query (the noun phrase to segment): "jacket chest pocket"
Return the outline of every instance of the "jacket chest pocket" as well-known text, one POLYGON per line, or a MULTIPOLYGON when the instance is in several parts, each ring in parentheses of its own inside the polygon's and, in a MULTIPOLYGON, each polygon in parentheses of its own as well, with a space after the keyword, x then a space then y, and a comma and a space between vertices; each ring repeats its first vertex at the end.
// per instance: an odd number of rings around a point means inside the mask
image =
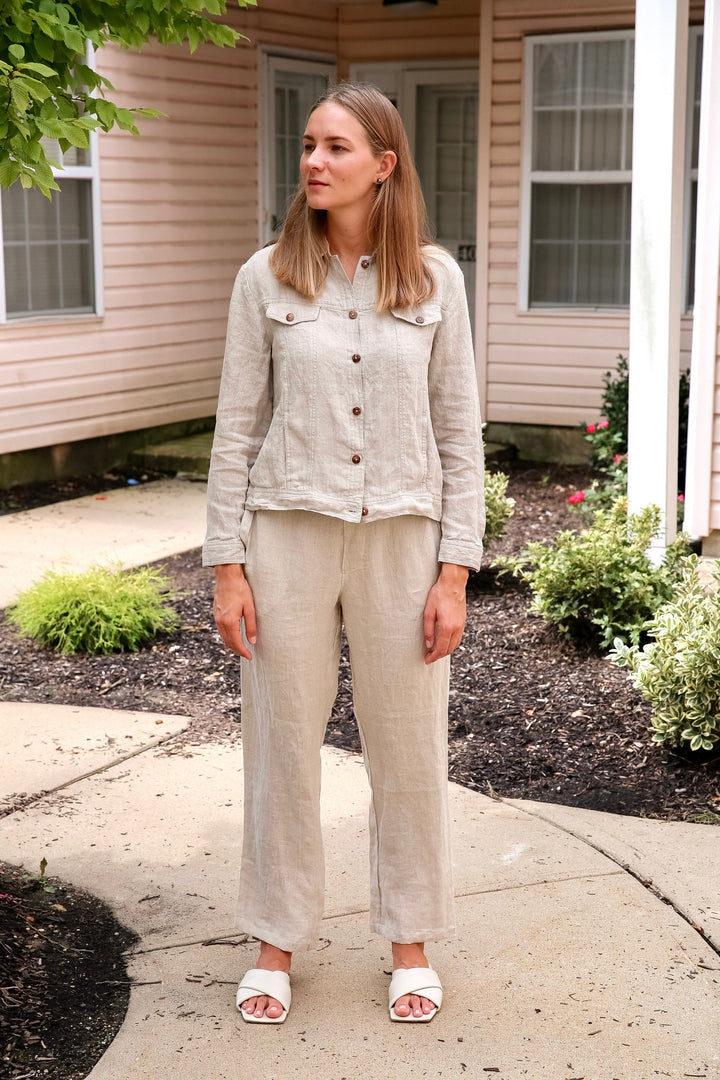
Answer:
POLYGON ((431 327, 430 336, 434 336, 436 324, 442 321, 442 312, 439 303, 426 302, 416 307, 410 308, 398 308, 392 309, 392 314, 397 322, 397 328, 399 333, 409 332, 411 327, 416 333, 428 333, 427 328, 431 327))
POLYGON ((303 361, 307 364, 309 357, 313 361, 317 346, 317 317, 320 312, 320 306, 315 303, 300 303, 292 300, 269 303, 265 316, 269 320, 272 336, 272 350, 274 359, 303 361))
POLYGON ((275 423, 280 425, 283 433, 286 487, 303 490, 309 485, 312 473, 317 431, 317 374, 319 305, 290 300, 270 303, 265 311, 272 333, 272 351, 275 387, 275 423))
POLYGON ((397 405, 402 442, 403 482, 411 491, 425 489, 430 471, 430 457, 434 455, 434 444, 431 431, 428 372, 435 333, 442 318, 440 303, 426 302, 413 308, 392 309, 398 369, 396 382, 398 393, 397 405))

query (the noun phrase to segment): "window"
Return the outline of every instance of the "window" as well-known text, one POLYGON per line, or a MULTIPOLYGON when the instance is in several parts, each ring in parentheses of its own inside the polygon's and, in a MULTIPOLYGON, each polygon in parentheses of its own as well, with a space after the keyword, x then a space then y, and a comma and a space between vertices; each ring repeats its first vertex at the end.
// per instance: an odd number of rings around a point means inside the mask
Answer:
POLYGON ((297 188, 304 126, 305 120, 313 103, 335 78, 335 67, 333 63, 287 56, 265 55, 264 103, 266 112, 264 124, 266 151, 262 156, 262 170, 261 243, 271 240, 280 230, 289 204, 297 188))
MULTIPOLYGON (((62 167, 52 169, 60 188, 49 200, 36 189, 24 189, 19 182, 1 192, 0 203, 0 321, 12 321, 35 317, 100 313, 102 308, 99 190, 97 163, 98 135, 91 132, 89 150, 71 147, 63 154, 57 142, 43 139, 47 156, 62 167)), ((88 63, 95 62, 89 50, 88 63)))
POLYGON ((690 87, 688 120, 689 168, 688 198, 689 207, 686 203, 685 216, 689 223, 687 228, 688 240, 686 248, 684 298, 686 311, 693 308, 695 282, 696 218, 698 179, 698 161, 700 106, 702 71, 703 37, 701 29, 691 27, 690 34, 689 80, 690 87))
POLYGON ((626 33, 528 40, 526 66, 529 90, 526 97, 527 170, 525 184, 525 221, 530 220, 525 243, 527 295, 525 307, 581 306, 591 308, 625 307, 629 302, 630 224, 633 80, 633 39, 626 33))

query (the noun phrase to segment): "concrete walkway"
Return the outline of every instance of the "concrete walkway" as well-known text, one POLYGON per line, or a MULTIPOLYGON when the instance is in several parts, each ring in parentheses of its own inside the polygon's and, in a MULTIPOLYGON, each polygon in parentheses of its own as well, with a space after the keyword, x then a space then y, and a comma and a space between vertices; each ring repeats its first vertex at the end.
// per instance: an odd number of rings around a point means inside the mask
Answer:
MULTIPOLYGON (((471 1077, 499 1080, 653 1080, 657 1077, 720 1079, 720 833, 716 827, 657 822, 527 802, 498 801, 450 784, 454 823, 458 938, 427 950, 445 980, 444 1008, 430 1025, 391 1025, 386 1004, 390 949, 367 931, 367 783, 360 759, 327 747, 324 752, 323 810, 327 851, 327 892, 324 930, 317 950, 295 957, 292 1012, 283 1027, 244 1025, 233 1007, 237 978, 255 961, 255 948, 231 928, 242 813, 242 766, 237 748, 225 745, 183 746, 184 717, 4 702, 0 706, 4 753, 0 767, 0 805, 25 792, 24 808, 0 819, 0 858, 35 871, 46 857, 48 873, 82 886, 105 899, 141 940, 129 961, 133 987, 128 1014, 119 1035, 90 1075, 95 1080, 306 1080, 370 1080, 471 1077)), ((55 516, 13 514, 13 536, 21 536, 24 522, 55 551, 55 516)), ((177 521, 194 519, 197 488, 176 482, 177 521)), ((137 491, 115 492, 120 519, 132 523, 137 491)), ((86 549, 103 551, 113 540, 99 529, 86 549)), ((169 544, 180 534, 170 505, 165 517, 169 544)), ((96 517, 87 499, 67 510, 96 517)), ((140 561, 138 550, 128 558, 121 544, 116 550, 123 562, 140 561)), ((9 589, 6 571, 0 570, 0 591, 9 589)), ((134 540, 143 535, 142 523, 135 519, 134 540)), ((158 550, 154 539, 151 559, 171 552, 158 550)), ((87 522, 74 518, 84 537, 87 522)))

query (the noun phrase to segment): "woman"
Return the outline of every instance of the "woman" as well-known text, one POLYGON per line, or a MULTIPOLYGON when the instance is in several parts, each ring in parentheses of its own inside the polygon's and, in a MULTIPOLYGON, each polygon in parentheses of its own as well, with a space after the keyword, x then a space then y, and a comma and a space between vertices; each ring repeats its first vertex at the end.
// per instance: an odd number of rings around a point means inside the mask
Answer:
POLYGON ((256 253, 239 271, 231 301, 226 351, 209 482, 208 531, 202 558, 216 569, 215 619, 225 645, 242 657, 242 727, 245 782, 245 820, 238 925, 261 941, 258 963, 241 981, 236 1004, 247 1022, 283 1023, 290 1005, 289 975, 292 952, 313 947, 320 935, 324 883, 319 815, 320 750, 336 690, 342 624, 349 642, 355 706, 371 788, 371 929, 392 941, 391 1019, 429 1021, 442 1003, 441 983, 425 957, 424 943, 454 934, 447 798, 447 710, 449 658, 464 632, 467 569, 480 567, 484 518, 481 432, 471 338, 462 274, 448 254, 426 242, 424 203, 402 122, 392 104, 374 87, 346 84, 330 89, 314 106, 305 129, 300 185, 277 243, 256 253))

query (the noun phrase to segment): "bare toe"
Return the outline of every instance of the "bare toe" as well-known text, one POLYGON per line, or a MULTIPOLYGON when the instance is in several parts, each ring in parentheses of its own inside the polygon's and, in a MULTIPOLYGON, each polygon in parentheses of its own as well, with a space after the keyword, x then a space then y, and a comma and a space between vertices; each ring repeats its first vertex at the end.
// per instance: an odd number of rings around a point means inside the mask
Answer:
POLYGON ((404 1017, 410 1015, 411 1010, 410 1001, 410 997, 406 995, 397 1000, 394 1005, 394 1010, 396 1015, 404 1017))

